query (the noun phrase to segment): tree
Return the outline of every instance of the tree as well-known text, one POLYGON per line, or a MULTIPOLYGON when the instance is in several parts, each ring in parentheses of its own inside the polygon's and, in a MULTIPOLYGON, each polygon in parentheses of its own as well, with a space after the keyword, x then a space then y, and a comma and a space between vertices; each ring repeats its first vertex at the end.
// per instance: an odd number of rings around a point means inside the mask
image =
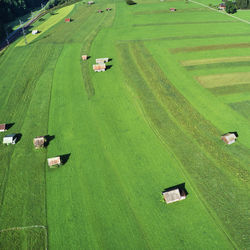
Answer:
POLYGON ((229 1, 227 1, 226 4, 226 12, 230 14, 233 14, 237 12, 237 10, 235 2, 229 1))
POLYGON ((245 9, 249 8, 249 5, 250 1, 248 0, 236 0, 236 4, 237 8, 241 9, 245 9))

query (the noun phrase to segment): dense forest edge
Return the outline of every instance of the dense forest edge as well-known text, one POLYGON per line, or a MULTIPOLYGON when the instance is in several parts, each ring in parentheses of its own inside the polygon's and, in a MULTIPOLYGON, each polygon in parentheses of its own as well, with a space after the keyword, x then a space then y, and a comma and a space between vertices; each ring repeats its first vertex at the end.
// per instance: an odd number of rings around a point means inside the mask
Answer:
POLYGON ((47 1, 41 0, 1 0, 0 3, 0 42, 4 41, 9 33, 13 32, 12 31, 11 27, 7 26, 8 23, 34 10, 34 9, 41 8, 44 6, 45 10, 47 10, 55 7, 59 5, 62 5, 71 3, 79 1, 80 0, 51 0, 47 1))

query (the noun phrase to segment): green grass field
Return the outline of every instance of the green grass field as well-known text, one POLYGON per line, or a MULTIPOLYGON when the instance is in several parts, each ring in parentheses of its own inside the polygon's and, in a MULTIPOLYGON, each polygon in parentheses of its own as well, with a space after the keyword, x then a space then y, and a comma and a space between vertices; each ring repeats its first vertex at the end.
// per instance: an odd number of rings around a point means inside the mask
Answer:
MULTIPOLYGON (((21 140, 15 145, 0 145, 0 249, 247 249, 249 245, 249 198, 247 194, 249 189, 250 139, 249 125, 250 102, 249 60, 250 56, 249 25, 228 16, 191 2, 173 1, 139 0, 136 5, 128 6, 124 0, 105 0, 88 7, 83 1, 58 11, 59 15, 45 16, 42 22, 37 22, 33 27, 46 27, 38 36, 33 36, 26 47, 22 37, 0 55, 0 123, 15 123, 8 131, 0 134, 0 140, 8 133, 22 133, 21 140), (161 193, 164 189, 184 182, 189 195, 184 201, 166 205, 162 200, 161 193), (35 150, 32 143, 33 137, 41 135, 55 136, 46 149, 35 150), (48 169, 46 158, 69 154, 68 162, 56 169, 48 169), (95 58, 108 57, 112 59, 106 72, 96 73, 92 70, 95 58), (234 145, 227 146, 220 139, 220 135, 230 131, 238 131, 239 137, 234 145), (108 8, 112 8, 111 12, 97 13, 98 9, 108 8), (70 16, 73 21, 67 24, 61 19, 70 16), (83 53, 91 57, 86 61, 80 60, 83 53), (178 9, 173 14, 169 10, 172 6, 178 9)), ((201 2, 209 5, 208 0, 201 2)))

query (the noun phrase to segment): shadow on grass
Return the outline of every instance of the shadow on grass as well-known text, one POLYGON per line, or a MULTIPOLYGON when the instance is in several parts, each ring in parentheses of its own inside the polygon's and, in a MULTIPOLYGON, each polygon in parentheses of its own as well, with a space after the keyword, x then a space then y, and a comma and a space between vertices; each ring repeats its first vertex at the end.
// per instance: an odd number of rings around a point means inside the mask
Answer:
POLYGON ((55 135, 48 135, 44 136, 45 140, 44 147, 48 147, 50 142, 55 138, 55 135))
POLYGON ((71 153, 67 153, 69 154, 60 155, 61 164, 63 165, 66 164, 70 157, 71 153))
POLYGON ((162 193, 171 191, 177 189, 179 189, 181 195, 183 195, 187 196, 188 194, 188 193, 185 187, 185 183, 183 183, 167 188, 165 188, 162 192, 162 193))

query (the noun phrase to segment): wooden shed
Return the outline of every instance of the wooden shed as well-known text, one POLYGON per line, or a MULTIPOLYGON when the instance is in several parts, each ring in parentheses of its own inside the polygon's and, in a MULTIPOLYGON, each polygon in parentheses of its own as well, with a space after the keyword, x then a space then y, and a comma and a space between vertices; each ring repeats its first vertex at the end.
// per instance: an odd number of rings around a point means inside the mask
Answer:
POLYGON ((224 3, 220 3, 218 9, 223 10, 227 9, 226 8, 226 4, 224 3))
POLYGON ((97 58, 96 61, 96 63, 98 63, 102 64, 109 61, 109 58, 97 58))
POLYGON ((176 8, 170 8, 169 10, 173 12, 176 11, 176 8))
POLYGON ((48 163, 48 166, 51 168, 56 168, 60 166, 61 165, 61 161, 60 156, 56 157, 50 158, 47 159, 48 163))
POLYGON ((104 64, 94 64, 93 66, 93 70, 96 72, 102 72, 106 70, 106 65, 104 64))
POLYGON ((6 125, 7 124, 0 124, 0 132, 3 132, 7 130, 6 125))
POLYGON ((163 197, 167 204, 175 202, 182 200, 186 198, 186 194, 184 190, 180 190, 179 188, 175 188, 177 189, 170 190, 162 193, 163 197))
POLYGON ((45 141, 45 137, 43 136, 38 136, 40 137, 36 137, 33 139, 33 143, 36 149, 43 147, 44 147, 45 141))
POLYGON ((71 22, 71 18, 65 18, 65 22, 68 22, 66 23, 71 22))
POLYGON ((3 140, 3 144, 9 145, 10 144, 15 144, 17 140, 17 134, 13 134, 15 133, 8 135, 4 136, 3 140))
POLYGON ((87 60, 87 55, 82 55, 82 60, 85 60, 83 61, 87 60))
POLYGON ((221 138, 225 143, 229 145, 235 142, 237 137, 237 135, 238 134, 234 133, 228 132, 230 133, 227 133, 222 136, 221 137, 221 138))

